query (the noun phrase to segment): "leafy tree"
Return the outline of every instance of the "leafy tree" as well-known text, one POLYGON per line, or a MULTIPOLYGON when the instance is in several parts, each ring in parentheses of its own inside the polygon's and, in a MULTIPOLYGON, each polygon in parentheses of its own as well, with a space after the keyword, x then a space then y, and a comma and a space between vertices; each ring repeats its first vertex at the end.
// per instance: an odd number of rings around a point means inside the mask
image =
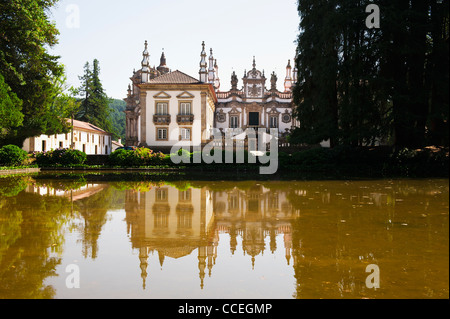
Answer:
POLYGON ((21 112, 22 101, 16 97, 17 96, 4 81, 3 77, 0 73, 0 140, 9 133, 12 128, 19 127, 23 122, 23 115, 21 112))
POLYGON ((1 137, 0 145, 13 144, 21 146, 26 138, 43 134, 51 134, 68 129, 68 124, 64 118, 67 114, 59 107, 55 107, 54 101, 62 93, 60 85, 64 74, 64 68, 58 61, 59 57, 48 53, 48 49, 57 44, 57 37, 59 33, 54 23, 50 22, 48 15, 49 11, 58 1, 54 0, 23 0, 5 1, 1 0, 0 5, 0 72, 3 76, 6 84, 22 103, 22 109, 23 119, 22 123, 17 122, 8 129, 5 135, 1 137))
POLYGON ((126 117, 124 111, 126 107, 126 105, 125 101, 116 99, 111 99, 109 105, 111 109, 110 118, 110 120, 115 131, 113 132, 115 136, 115 138, 125 140, 126 136, 125 132, 126 124, 126 117))

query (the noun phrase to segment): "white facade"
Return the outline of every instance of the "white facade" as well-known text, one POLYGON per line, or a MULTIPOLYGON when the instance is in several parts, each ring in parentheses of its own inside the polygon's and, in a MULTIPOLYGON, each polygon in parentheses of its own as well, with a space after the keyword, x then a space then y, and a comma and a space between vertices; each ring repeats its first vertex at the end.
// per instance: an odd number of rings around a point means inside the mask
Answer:
POLYGON ((127 146, 145 146, 156 149, 162 148, 167 150, 175 145, 181 147, 196 147, 206 143, 214 126, 214 114, 217 101, 214 88, 211 84, 202 82, 177 70, 173 72, 165 73, 151 79, 144 83, 140 83, 141 76, 137 72, 133 78, 133 86, 128 89, 128 96, 125 100, 127 104, 126 115, 126 126, 127 146))
MULTIPOLYGON (((79 121, 74 121, 73 138, 74 149, 85 152, 88 155, 109 155, 112 150, 112 135, 88 123, 79 121)), ((44 152, 59 149, 67 149, 71 148, 72 142, 72 132, 64 134, 45 135, 29 138, 25 140, 22 148, 29 153, 36 152, 44 152)))
POLYGON ((126 146, 146 146, 151 148, 186 147, 192 147, 203 146, 210 141, 213 129, 219 129, 224 133, 229 128, 278 129, 279 137, 285 137, 291 130, 299 125, 298 121, 293 117, 292 88, 295 81, 291 74, 292 69, 289 61, 286 70, 286 77, 284 83, 284 92, 278 91, 276 87, 277 76, 273 72, 270 81, 270 89, 266 88, 266 78, 263 72, 256 69, 256 62, 253 58, 253 68, 244 75, 242 89, 237 88, 238 81, 234 71, 231 78, 232 88, 227 92, 220 92, 220 82, 217 63, 211 48, 209 59, 207 56, 204 42, 202 46, 199 74, 198 80, 179 71, 171 72, 166 65, 165 54, 161 58, 161 65, 157 68, 150 67, 148 44, 146 41, 143 54, 142 69, 133 73, 126 100, 126 146), (185 108, 186 104, 190 105, 188 112, 185 108))
POLYGON ((270 79, 270 89, 266 88, 266 78, 263 72, 256 69, 256 63, 254 58, 252 69, 244 74, 242 88, 238 90, 238 79, 234 72, 231 81, 232 87, 230 91, 226 92, 217 92, 218 102, 216 109, 216 127, 223 130, 230 128, 240 128, 244 130, 248 128, 259 128, 270 129, 277 128, 280 136, 286 134, 292 129, 298 126, 298 122, 293 115, 292 90, 291 92, 292 84, 296 82, 291 78, 291 71, 290 60, 288 63, 285 82, 285 92, 278 91, 276 87, 277 77, 273 72, 270 79))
POLYGON ((176 89, 172 89, 160 91, 160 87, 143 92, 145 104, 140 107, 145 107, 145 119, 147 124, 145 130, 145 136, 142 135, 142 129, 138 131, 139 140, 145 140, 147 145, 157 147, 169 147, 175 144, 182 146, 198 146, 202 144, 202 138, 203 130, 206 130, 204 138, 209 138, 209 133, 214 125, 214 102, 211 97, 201 97, 206 94, 204 90, 192 88, 187 91, 176 89), (205 103, 203 111, 205 112, 202 123, 202 103, 205 103))

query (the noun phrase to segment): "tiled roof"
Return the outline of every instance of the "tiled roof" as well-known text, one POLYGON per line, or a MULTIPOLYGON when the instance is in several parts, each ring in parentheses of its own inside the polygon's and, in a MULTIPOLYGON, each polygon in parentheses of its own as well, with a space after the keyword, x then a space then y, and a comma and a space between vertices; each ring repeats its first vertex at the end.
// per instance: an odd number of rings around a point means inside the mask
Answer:
MULTIPOLYGON (((98 133, 109 134, 109 133, 98 127, 86 122, 75 120, 73 120, 73 123, 74 129, 80 129, 98 133)), ((72 120, 71 119, 67 119, 67 120, 70 124, 72 120)))
POLYGON ((196 79, 180 71, 177 70, 172 72, 164 74, 155 78, 150 80, 149 83, 156 84, 196 84, 201 83, 196 79))

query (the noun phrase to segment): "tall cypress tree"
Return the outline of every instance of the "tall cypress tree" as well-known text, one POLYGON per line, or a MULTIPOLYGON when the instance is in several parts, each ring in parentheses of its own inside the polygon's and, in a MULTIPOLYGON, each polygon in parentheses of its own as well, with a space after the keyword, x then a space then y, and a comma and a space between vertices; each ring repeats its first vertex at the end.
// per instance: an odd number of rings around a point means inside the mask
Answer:
POLYGON ((390 134, 395 145, 399 147, 419 147, 432 143, 448 145, 448 102, 449 98, 448 55, 449 22, 448 1, 426 0, 378 0, 381 13, 381 29, 368 29, 365 23, 366 14, 365 7, 372 2, 365 0, 344 0, 322 1, 301 0, 298 6, 301 19, 297 63, 299 77, 294 92, 294 102, 297 106, 296 111, 301 127, 293 132, 291 137, 293 142, 314 143, 330 138, 331 144, 370 145, 379 140, 385 140, 390 134))
POLYGON ((299 1, 298 7, 301 19, 300 28, 301 33, 298 40, 298 45, 296 63, 298 70, 298 79, 297 84, 294 88, 294 102, 297 107, 294 114, 301 120, 301 126, 294 134, 292 138, 298 141, 306 143, 316 143, 330 139, 333 146, 336 142, 336 137, 338 126, 337 95, 336 90, 337 64, 338 60, 336 44, 336 12, 335 1, 315 0, 299 1))
POLYGON ((92 74, 89 63, 88 61, 84 66, 84 72, 83 76, 79 76, 79 78, 81 85, 78 90, 78 94, 82 97, 80 100, 80 108, 76 116, 77 119, 83 121, 89 121, 89 117, 91 112, 91 90, 92 74))
POLYGON ((92 69, 90 67, 89 63, 87 62, 84 67, 84 75, 79 77, 81 85, 78 91, 82 97, 80 101, 80 109, 76 117, 79 120, 87 122, 99 127, 108 132, 113 132, 112 125, 110 119, 111 108, 109 106, 110 101, 103 89, 100 79, 100 68, 98 59, 94 59, 92 69))
POLYGON ((438 145, 448 145, 449 141, 448 125, 449 115, 449 1, 443 1, 440 3, 432 0, 430 11, 430 19, 431 29, 430 33, 432 41, 432 47, 429 54, 430 56, 427 68, 426 80, 428 84, 430 92, 430 112, 427 125, 429 129, 429 142, 438 145))

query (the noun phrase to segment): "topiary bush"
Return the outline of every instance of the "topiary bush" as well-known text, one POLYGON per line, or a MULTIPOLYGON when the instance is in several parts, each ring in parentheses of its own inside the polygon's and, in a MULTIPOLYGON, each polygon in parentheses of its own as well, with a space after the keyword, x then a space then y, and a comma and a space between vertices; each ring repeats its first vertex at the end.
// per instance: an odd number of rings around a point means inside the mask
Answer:
POLYGON ((7 145, 0 148, 0 166, 20 166, 24 164, 28 159, 28 155, 27 152, 15 145, 7 145))

